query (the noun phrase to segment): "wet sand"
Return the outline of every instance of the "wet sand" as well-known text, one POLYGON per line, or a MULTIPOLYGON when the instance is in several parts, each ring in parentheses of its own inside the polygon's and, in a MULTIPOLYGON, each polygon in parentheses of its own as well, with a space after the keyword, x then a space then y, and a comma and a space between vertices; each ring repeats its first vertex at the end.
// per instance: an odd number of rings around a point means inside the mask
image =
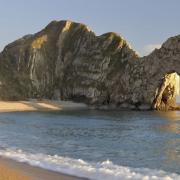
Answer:
POLYGON ((76 103, 69 101, 60 101, 42 100, 41 101, 35 100, 30 100, 28 101, 0 101, 0 112, 8 112, 25 111, 59 111, 65 109, 74 109, 83 108, 87 108, 87 106, 85 104, 81 103, 76 103))
POLYGON ((20 163, 13 160, 8 159, 0 157, 0 180, 86 180, 88 179, 73 176, 67 175, 60 173, 47 170, 37 167, 31 166, 25 163, 20 163))

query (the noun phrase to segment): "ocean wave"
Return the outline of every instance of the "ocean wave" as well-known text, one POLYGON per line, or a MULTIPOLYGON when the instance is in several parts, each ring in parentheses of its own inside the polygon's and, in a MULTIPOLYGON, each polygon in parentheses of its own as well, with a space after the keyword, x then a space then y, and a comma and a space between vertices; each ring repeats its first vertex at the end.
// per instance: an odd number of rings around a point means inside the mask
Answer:
POLYGON ((101 162, 96 163, 92 163, 84 161, 81 159, 73 159, 68 157, 64 157, 56 155, 53 156, 44 154, 33 154, 25 152, 21 150, 5 148, 0 149, 0 156, 1 156, 15 160, 20 162, 24 162, 29 164, 32 166, 40 167, 46 169, 55 171, 75 176, 98 180, 127 180, 131 179, 136 180, 180 180, 180 175, 174 173, 170 173, 160 170, 154 170, 146 168, 134 168, 116 165, 112 163, 112 162, 108 160, 101 162))

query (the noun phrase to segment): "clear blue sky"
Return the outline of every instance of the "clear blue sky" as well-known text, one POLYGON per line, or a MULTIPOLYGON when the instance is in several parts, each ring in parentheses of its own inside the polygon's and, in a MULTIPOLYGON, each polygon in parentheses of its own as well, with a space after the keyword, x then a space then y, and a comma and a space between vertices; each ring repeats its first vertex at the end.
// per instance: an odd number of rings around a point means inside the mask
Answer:
POLYGON ((0 51, 8 43, 26 34, 34 33, 40 30, 52 20, 58 20, 67 19, 87 24, 90 28, 98 34, 98 35, 109 31, 114 31, 123 35, 140 54, 147 54, 150 49, 162 43, 169 37, 180 33, 180 0, 28 0, 0 0, 0 51))
POLYGON ((52 20, 61 20, 66 19, 85 23, 94 31, 99 35, 109 31, 113 31, 121 34, 128 40, 134 49, 138 51, 142 55, 147 54, 155 47, 159 46, 169 37, 180 34, 180 0, 28 0, 0 0, 0 50, 2 50, 5 45, 14 40, 26 34, 34 33, 40 30, 52 20))

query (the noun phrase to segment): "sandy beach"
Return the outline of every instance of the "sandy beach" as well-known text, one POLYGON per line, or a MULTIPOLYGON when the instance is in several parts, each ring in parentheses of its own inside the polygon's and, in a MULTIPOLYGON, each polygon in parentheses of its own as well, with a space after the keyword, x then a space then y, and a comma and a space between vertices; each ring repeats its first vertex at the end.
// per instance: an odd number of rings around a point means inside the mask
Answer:
POLYGON ((60 101, 44 100, 38 101, 40 100, 31 100, 27 101, 0 101, 0 112, 5 112, 28 111, 58 111, 66 109, 76 109, 87 108, 87 105, 86 105, 82 103, 76 103, 69 101, 60 101))
MULTIPOLYGON (((16 161, 3 158, 0 158, 0 180, 53 180, 77 180, 82 178, 77 178, 72 176, 66 175, 59 173, 43 169, 36 167, 31 166, 27 164, 23 163, 16 162, 16 161)), ((66 109, 68 109, 87 108, 88 107, 84 104, 80 103, 76 103, 68 101, 60 101, 40 100, 42 101, 34 100, 30 100, 28 101, 0 101, 0 113, 7 112, 13 112, 34 111, 60 111, 66 109)))
POLYGON ((43 169, 38 167, 34 167, 29 165, 25 163, 20 163, 13 160, 8 159, 4 158, 0 158, 0 180, 85 180, 85 178, 76 177, 68 175, 43 169))

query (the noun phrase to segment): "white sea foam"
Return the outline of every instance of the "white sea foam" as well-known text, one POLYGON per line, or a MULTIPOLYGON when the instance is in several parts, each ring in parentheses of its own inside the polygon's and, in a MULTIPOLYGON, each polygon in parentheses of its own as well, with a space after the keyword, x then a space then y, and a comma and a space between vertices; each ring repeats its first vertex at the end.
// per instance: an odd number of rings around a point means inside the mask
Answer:
POLYGON ((0 152, 0 156, 2 156, 8 158, 13 159, 20 162, 25 162, 33 166, 35 166, 51 170, 81 177, 85 177, 90 179, 103 180, 127 180, 131 179, 136 180, 180 180, 180 175, 174 173, 170 173, 160 170, 155 170, 144 168, 133 168, 115 165, 110 161, 108 160, 103 162, 93 163, 89 163, 84 161, 80 159, 74 159, 66 157, 62 157, 57 155, 52 156, 44 154, 33 154, 25 152, 21 150, 16 150, 10 149, 6 148, 8 149, 1 149, 0 152))

